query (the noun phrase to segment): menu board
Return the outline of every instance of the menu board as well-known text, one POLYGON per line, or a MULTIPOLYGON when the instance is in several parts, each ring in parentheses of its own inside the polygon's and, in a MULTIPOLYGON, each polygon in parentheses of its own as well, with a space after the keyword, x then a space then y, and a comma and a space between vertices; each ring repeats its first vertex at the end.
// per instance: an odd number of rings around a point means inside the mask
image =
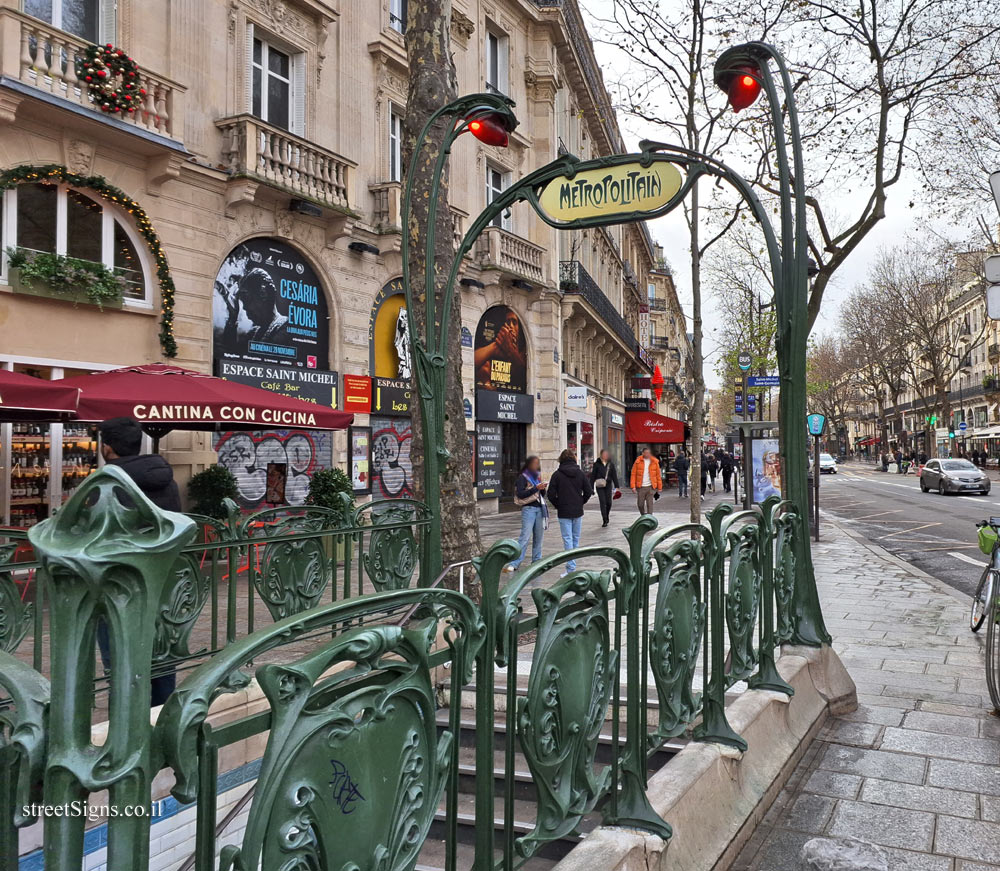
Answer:
POLYGON ((501 484, 502 429, 500 423, 488 423, 480 422, 477 427, 476 440, 476 478, 477 498, 481 499, 496 498, 500 496, 501 484))
POLYGON ((371 428, 351 426, 349 430, 349 440, 351 456, 351 475, 354 494, 365 494, 371 492, 370 468, 371 464, 371 428))

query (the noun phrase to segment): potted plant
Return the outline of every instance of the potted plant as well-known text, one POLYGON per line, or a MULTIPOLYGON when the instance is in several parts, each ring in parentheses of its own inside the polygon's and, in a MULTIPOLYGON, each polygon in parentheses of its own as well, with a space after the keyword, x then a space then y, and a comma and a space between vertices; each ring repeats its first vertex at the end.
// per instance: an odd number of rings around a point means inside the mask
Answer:
POLYGON ((128 285, 123 278, 103 264, 46 252, 29 251, 18 248, 8 248, 6 252, 9 265, 12 271, 12 286, 19 292, 62 299, 76 303, 86 303, 95 305, 102 309, 106 307, 120 308, 128 285))
MULTIPOLYGON (((338 526, 346 529, 352 526, 353 488, 351 480, 342 469, 334 467, 315 471, 310 480, 306 504, 331 509, 338 514, 338 526)), ((328 556, 338 561, 344 558, 345 537, 337 535, 335 539, 336 543, 335 551, 331 546, 332 538, 324 538, 324 547, 328 556)))
POLYGON ((235 501, 238 495, 238 489, 236 479, 227 467, 219 465, 212 465, 192 476, 187 485, 187 491, 191 504, 192 513, 200 514, 223 521, 229 517, 223 500, 229 499, 235 501))

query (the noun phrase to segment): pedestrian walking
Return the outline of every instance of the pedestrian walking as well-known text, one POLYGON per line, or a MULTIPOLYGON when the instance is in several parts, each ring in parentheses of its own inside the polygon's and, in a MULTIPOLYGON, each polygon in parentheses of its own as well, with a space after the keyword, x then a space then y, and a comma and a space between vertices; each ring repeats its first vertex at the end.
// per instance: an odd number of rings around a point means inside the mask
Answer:
POLYGON ((605 449, 600 452, 598 460, 594 463, 591 473, 591 482, 598 496, 602 517, 602 527, 607 527, 609 523, 609 518, 612 502, 619 490, 620 484, 616 467, 610 457, 610 452, 605 449))
MULTIPOLYGON (((558 470, 551 477, 546 494, 549 501, 556 509, 565 550, 578 547, 581 533, 584 505, 593 494, 593 488, 589 480, 578 464, 575 453, 567 449, 560 454, 558 470)), ((572 560, 566 564, 567 571, 563 572, 563 576, 576 568, 576 562, 572 560)))
POLYGON ((685 498, 688 494, 688 478, 690 467, 690 461, 685 453, 682 449, 674 462, 674 468, 676 472, 678 480, 679 498, 685 498))
POLYGON ((728 493, 731 492, 731 487, 734 464, 733 456, 727 452, 723 452, 720 461, 720 465, 724 492, 728 493))
POLYGON ((526 555, 529 541, 532 545, 532 563, 541 560, 544 532, 548 524, 548 510, 544 496, 547 486, 541 478, 541 460, 536 456, 529 456, 516 481, 514 502, 521 510, 521 529, 519 538, 520 554, 516 559, 505 567, 505 572, 512 572, 518 569, 526 555))
POLYGON ((700 464, 700 488, 701 496, 704 497, 706 492, 708 477, 708 464, 709 460, 706 453, 702 452, 700 464))
POLYGON ((712 492, 715 492, 715 483, 719 468, 718 460, 714 453, 707 453, 707 468, 710 488, 712 492))
MULTIPOLYGON (((98 425, 101 442, 101 452, 106 464, 118 466, 129 476, 144 495, 161 510, 181 512, 181 505, 178 487, 171 467, 160 454, 140 454, 143 434, 140 423, 126 416, 107 420, 98 425)), ((172 671, 152 678, 150 683, 151 695, 151 707, 162 705, 174 690, 176 683, 176 673, 172 671)), ((110 640, 106 621, 100 620, 97 626, 97 637, 102 663, 106 672, 111 669, 110 640)))
POLYGON ((637 495, 637 505, 640 514, 653 514, 653 500, 659 498, 659 493, 662 489, 662 480, 660 464, 652 455, 651 448, 643 448, 642 454, 636 460, 632 468, 630 478, 630 487, 637 495))
POLYGON ((893 458, 896 465, 896 470, 897 474, 903 474, 902 465, 903 455, 901 451, 897 448, 893 454, 893 458))

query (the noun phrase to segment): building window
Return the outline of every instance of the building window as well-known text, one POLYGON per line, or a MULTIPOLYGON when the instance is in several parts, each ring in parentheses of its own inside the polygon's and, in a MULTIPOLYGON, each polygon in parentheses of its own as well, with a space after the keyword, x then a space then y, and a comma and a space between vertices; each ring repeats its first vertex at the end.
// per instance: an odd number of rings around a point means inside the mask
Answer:
MULTIPOLYGON (((495 166, 487 164, 486 175, 486 202, 488 206, 509 186, 510 174, 495 166)), ((500 227, 510 231, 510 209, 495 217, 490 226, 500 227)))
POLYGON ((401 150, 403 117, 400 111, 394 106, 390 105, 389 116, 389 180, 395 182, 401 181, 402 175, 402 154, 401 150))
POLYGON ((485 39, 486 61, 485 83, 487 90, 495 93, 506 94, 508 89, 507 62, 507 37, 500 32, 488 28, 485 39))
POLYGON ((75 35, 93 43, 116 42, 114 21, 115 7, 115 0, 24 0, 24 10, 27 14, 44 21, 68 33, 75 35))
POLYGON ((406 28, 407 10, 407 0, 390 0, 389 22, 391 27, 399 33, 405 33, 406 28))
POLYGON ((263 33, 256 33, 253 25, 248 26, 248 38, 249 74, 247 78, 247 97, 248 109, 251 114, 272 125, 299 135, 304 135, 305 99, 305 54, 271 41, 263 33))
MULTIPOLYGON (((19 185, 4 192, 0 198, 0 251, 5 252, 8 247, 55 254, 102 264, 116 272, 129 285, 123 294, 126 301, 138 304, 150 304, 144 262, 140 254, 142 243, 135 232, 116 217, 112 211, 85 193, 65 186, 35 183, 19 185)), ((7 257, 5 253, 0 260, 0 278, 8 280, 7 257)))

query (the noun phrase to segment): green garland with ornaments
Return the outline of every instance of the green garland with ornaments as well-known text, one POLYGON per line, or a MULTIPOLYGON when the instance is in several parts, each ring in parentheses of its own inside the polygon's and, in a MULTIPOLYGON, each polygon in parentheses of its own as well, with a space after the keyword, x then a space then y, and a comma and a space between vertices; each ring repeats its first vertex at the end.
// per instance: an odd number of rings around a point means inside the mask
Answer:
POLYGON ((149 218, 141 206, 121 190, 99 176, 84 176, 69 171, 66 167, 55 164, 42 166, 23 166, 0 171, 0 191, 10 189, 21 183, 66 184, 72 187, 91 190, 104 199, 122 208, 134 218, 137 230, 143 238, 155 262, 161 297, 161 312, 159 338, 161 348, 165 358, 177 357, 178 350, 174 334, 174 318, 175 288, 162 246, 149 218))

